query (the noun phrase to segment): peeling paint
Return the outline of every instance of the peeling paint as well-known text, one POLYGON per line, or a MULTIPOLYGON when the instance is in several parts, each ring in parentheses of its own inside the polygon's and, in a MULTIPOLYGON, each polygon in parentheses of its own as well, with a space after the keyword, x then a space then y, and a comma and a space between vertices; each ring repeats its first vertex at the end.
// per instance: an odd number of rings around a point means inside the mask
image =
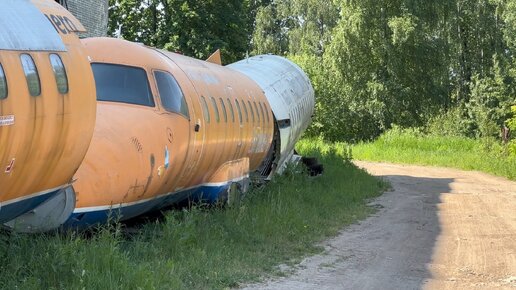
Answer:
POLYGON ((14 168, 15 162, 15 160, 17 159, 13 158, 8 165, 5 170, 6 175, 7 174, 11 173, 14 168))
POLYGON ((15 124, 15 116, 13 115, 10 115, 6 116, 0 116, 0 127, 9 126, 10 126, 15 124))
POLYGON ((169 167, 170 156, 168 148, 168 146, 166 146, 165 149, 165 161, 164 165, 165 169, 168 169, 169 167))

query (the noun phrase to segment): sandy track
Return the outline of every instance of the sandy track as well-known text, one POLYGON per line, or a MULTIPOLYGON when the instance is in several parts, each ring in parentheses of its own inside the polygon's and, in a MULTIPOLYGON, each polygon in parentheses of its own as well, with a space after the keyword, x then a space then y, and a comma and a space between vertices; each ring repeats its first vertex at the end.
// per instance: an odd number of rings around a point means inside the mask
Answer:
POLYGON ((381 209, 374 216, 345 230, 337 237, 325 243, 326 253, 305 259, 294 271, 292 276, 252 286, 246 289, 464 289, 516 289, 516 182, 476 172, 467 172, 451 169, 361 162, 355 162, 373 174, 387 178, 392 184, 394 189, 371 203, 381 209))

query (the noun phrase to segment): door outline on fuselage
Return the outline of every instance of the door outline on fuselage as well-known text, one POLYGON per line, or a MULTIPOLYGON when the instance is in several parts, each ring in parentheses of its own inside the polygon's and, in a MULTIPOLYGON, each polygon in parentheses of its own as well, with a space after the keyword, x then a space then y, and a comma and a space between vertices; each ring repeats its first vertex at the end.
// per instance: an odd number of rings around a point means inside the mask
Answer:
MULTIPOLYGON (((179 177, 180 180, 186 180, 187 184, 191 183, 194 178, 195 169, 197 168, 205 152, 204 148, 206 135, 206 126, 200 102, 200 96, 198 90, 188 75, 176 62, 161 51, 155 50, 173 69, 169 71, 178 83, 183 92, 189 111, 190 136, 187 147, 188 147, 185 164, 187 164, 186 168, 179 177), (177 73, 181 73, 181 79, 179 77, 177 73), (182 78, 187 81, 181 82, 182 78)), ((177 187, 174 191, 179 191, 185 188, 181 187, 177 187)))
MULTIPOLYGON (((200 96, 197 89, 186 73, 180 68, 184 75, 188 80, 194 94, 189 97, 185 96, 189 105, 190 121, 190 130, 195 132, 191 133, 188 146, 188 150, 186 162, 187 166, 180 178, 181 179, 187 179, 190 183, 194 178, 194 174, 205 153, 206 133, 207 126, 202 111, 200 100, 200 96), (195 110, 194 102, 198 104, 199 111, 195 110)), ((181 188, 176 189, 181 191, 181 188)))
MULTIPOLYGON (((165 157, 166 162, 172 162, 174 159, 172 166, 179 166, 186 167, 188 163, 191 149, 189 145, 190 145, 192 137, 191 115, 193 110, 184 92, 184 90, 173 72, 169 70, 157 69, 152 69, 151 72, 153 82, 156 90, 155 101, 157 110, 156 113, 166 118, 167 126, 166 132, 164 132, 163 142, 166 156, 165 157), (157 72, 167 74, 174 79, 181 92, 186 104, 188 112, 188 116, 180 112, 175 112, 168 109, 163 105, 163 98, 156 74, 157 72), (176 160, 177 153, 174 149, 182 145, 177 145, 177 132, 182 130, 179 130, 172 125, 178 124, 178 120, 181 122, 186 122, 186 126, 187 138, 179 138, 187 140, 188 143, 184 152, 181 160, 176 160)), ((184 186, 187 181, 184 180, 184 170, 178 176, 174 186, 173 191, 184 186)), ((168 164, 164 164, 165 169, 168 169, 168 164)))

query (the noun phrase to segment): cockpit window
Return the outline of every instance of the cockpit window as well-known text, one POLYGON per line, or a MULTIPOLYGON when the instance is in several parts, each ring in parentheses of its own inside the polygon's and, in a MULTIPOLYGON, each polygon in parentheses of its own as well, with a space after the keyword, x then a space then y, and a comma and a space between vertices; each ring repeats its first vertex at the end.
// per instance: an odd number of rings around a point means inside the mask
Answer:
POLYGON ((49 58, 53 69, 56 80, 57 87, 60 94, 67 94, 69 90, 67 75, 66 70, 62 61, 59 55, 55 54, 50 54, 49 58))
POLYGON ((37 68, 32 57, 28 54, 20 54, 20 58, 22 65, 26 78, 29 91, 31 96, 35 97, 41 95, 41 85, 39 76, 37 68))
POLYGON ((169 112, 181 114, 187 117, 189 117, 188 107, 183 93, 179 85, 174 77, 170 74, 165 72, 159 71, 155 71, 154 74, 158 88, 163 108, 169 112))
POLYGON ((7 98, 8 92, 7 82, 6 77, 2 66, 0 63, 0 100, 5 99, 7 98))
POLYGON ((98 63, 93 63, 92 68, 96 84, 97 98, 98 101, 117 102, 152 107, 156 106, 155 105, 150 88, 146 72, 144 69, 140 68, 121 65, 98 63))

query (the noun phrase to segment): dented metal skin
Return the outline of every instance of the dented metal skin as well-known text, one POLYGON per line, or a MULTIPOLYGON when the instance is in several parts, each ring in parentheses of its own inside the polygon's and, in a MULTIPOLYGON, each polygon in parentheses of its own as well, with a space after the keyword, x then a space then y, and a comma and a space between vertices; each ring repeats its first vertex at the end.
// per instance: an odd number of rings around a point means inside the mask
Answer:
POLYGON ((25 84, 25 77, 19 65, 19 51, 0 51, 0 62, 5 68, 10 90, 8 99, 0 100, 0 142, 0 160, 10 169, 0 179, 0 201, 20 198, 21 205, 27 205, 23 212, 9 217, 10 221, 5 224, 19 231, 34 232, 63 228, 81 229, 115 220, 122 221, 187 200, 226 201, 247 190, 251 181, 265 180, 282 171, 294 157, 294 146, 310 122, 314 109, 314 91, 307 77, 299 67, 284 58, 269 55, 256 57, 225 67, 221 65, 219 52, 203 61, 121 40, 106 38, 76 39, 75 32, 84 29, 74 18, 71 22, 55 14, 62 13, 72 19, 66 10, 58 9, 54 1, 34 1, 36 5, 58 32, 66 48, 66 52, 59 52, 67 69, 70 91, 64 95, 56 94, 56 83, 52 69, 46 62, 49 52, 31 51, 40 72, 42 95, 36 98, 30 96, 25 84), (50 189, 46 202, 37 207, 24 202, 24 198, 50 189), (10 115, 16 116, 15 124, 11 124, 10 115))
POLYGON ((52 197, 59 195, 71 182, 88 149, 93 132, 96 108, 94 79, 83 47, 75 32, 85 28, 66 10, 52 1, 37 0, 23 1, 6 0, 0 2, 3 23, 1 33, 0 65, 7 84, 7 94, 0 97, 0 224, 29 212, 52 197), (21 60, 21 55, 28 55, 33 59, 39 76, 40 92, 30 91, 21 60), (69 90, 65 93, 60 93, 50 58, 51 54, 58 55, 64 65, 68 78, 69 90), (70 31, 61 32, 47 19, 48 15, 52 15, 55 19, 66 19, 70 31))

